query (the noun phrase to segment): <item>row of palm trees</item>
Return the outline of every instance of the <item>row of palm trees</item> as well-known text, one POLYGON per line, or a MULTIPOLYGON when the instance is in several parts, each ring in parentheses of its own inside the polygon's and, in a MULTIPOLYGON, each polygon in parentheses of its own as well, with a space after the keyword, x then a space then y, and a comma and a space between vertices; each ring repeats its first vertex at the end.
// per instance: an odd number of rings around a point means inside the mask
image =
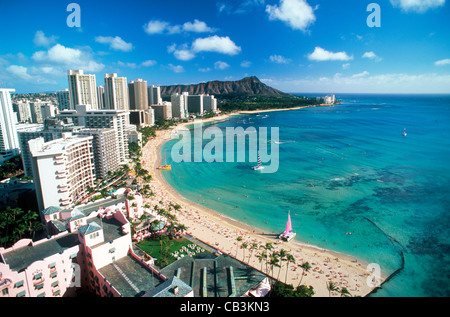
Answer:
POLYGON ((30 238, 34 239, 35 232, 42 229, 42 225, 40 221, 38 213, 35 211, 29 210, 25 211, 20 208, 12 208, 8 205, 4 210, 0 212, 0 246, 4 247, 8 247, 12 245, 16 242, 23 238, 30 238))
MULTIPOLYGON (((254 242, 250 244, 243 240, 242 236, 236 237, 237 245, 235 257, 237 258, 238 250, 243 249, 243 262, 248 264, 254 252, 257 251, 256 257, 261 265, 261 271, 275 278, 274 272, 275 268, 278 268, 278 272, 276 280, 281 281, 280 276, 283 266, 285 266, 285 271, 284 282, 286 285, 288 271, 291 264, 296 265, 303 270, 299 281, 297 287, 301 285, 304 276, 311 268, 310 262, 304 261, 297 264, 294 256, 284 249, 280 249, 279 251, 274 250, 273 244, 269 242, 262 246, 254 242), (250 250, 246 261, 246 250, 250 250)), ((327 282, 327 288, 329 292, 329 296, 331 297, 332 292, 336 292, 340 293, 342 297, 349 297, 351 294, 346 287, 339 288, 332 282, 327 282)))

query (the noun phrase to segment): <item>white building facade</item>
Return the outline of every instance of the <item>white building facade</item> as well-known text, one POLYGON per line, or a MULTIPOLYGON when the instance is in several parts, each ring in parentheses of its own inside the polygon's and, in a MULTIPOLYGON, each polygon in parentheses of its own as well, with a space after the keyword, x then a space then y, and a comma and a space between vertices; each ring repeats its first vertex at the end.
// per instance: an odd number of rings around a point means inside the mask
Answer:
POLYGON ((16 91, 13 89, 0 89, 0 162, 3 156, 5 158, 14 155, 19 155, 19 144, 17 132, 16 127, 17 121, 17 117, 13 110, 12 102, 10 93, 16 91))
POLYGON ((67 208, 79 201, 87 194, 87 187, 94 187, 94 180, 96 179, 92 145, 93 136, 80 136, 69 133, 64 133, 62 138, 47 142, 46 143, 42 137, 28 141, 32 159, 32 168, 39 211, 52 206, 57 206, 63 208, 67 208))
POLYGON ((129 98, 127 81, 127 77, 118 77, 116 73, 111 74, 105 74, 104 77, 105 82, 104 91, 104 95, 105 109, 118 110, 129 110, 129 98))
POLYGON ((76 106, 82 104, 86 104, 90 105, 91 109, 98 109, 98 102, 96 86, 96 79, 94 74, 84 74, 83 70, 68 70, 69 93, 70 105, 70 109, 75 109, 76 106))

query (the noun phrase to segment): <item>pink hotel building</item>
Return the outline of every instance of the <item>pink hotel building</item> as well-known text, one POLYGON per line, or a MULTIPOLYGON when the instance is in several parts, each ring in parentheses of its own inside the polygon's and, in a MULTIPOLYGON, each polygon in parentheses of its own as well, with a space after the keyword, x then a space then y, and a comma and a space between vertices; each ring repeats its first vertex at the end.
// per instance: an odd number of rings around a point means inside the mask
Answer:
POLYGON ((150 261, 146 262, 138 255, 132 244, 130 225, 126 217, 136 212, 136 208, 131 209, 126 197, 116 199, 108 199, 99 204, 95 203, 70 210, 63 210, 58 207, 50 207, 44 210, 41 215, 49 233, 54 234, 46 239, 34 242, 28 239, 21 240, 9 249, 0 248, 0 297, 51 297, 74 296, 83 290, 105 297, 115 297, 119 296, 130 297, 142 294, 157 287, 176 290, 176 292, 168 292, 174 296, 193 296, 192 289, 176 277, 168 279, 153 268, 150 261))

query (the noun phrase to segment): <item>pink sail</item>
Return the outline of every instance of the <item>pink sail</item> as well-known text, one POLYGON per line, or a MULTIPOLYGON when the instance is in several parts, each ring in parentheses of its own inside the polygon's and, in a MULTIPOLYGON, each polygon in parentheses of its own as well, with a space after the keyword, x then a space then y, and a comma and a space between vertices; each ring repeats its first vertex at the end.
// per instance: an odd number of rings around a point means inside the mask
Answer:
POLYGON ((286 229, 285 230, 284 235, 288 235, 291 231, 292 233, 292 226, 291 222, 290 211, 288 215, 288 220, 286 225, 286 229))

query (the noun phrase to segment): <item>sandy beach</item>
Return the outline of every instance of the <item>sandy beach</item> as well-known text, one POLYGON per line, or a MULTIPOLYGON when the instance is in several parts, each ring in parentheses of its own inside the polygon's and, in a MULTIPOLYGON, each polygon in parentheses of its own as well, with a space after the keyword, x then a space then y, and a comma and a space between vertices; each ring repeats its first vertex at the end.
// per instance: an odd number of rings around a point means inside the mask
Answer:
MULTIPOLYGON (((367 264, 347 255, 296 242, 281 242, 272 234, 231 219, 205 207, 194 203, 184 198, 168 184, 161 173, 171 171, 163 171, 156 169, 160 164, 160 150, 164 143, 171 139, 173 133, 178 129, 196 123, 192 122, 183 123, 169 130, 157 131, 157 136, 149 141, 143 148, 142 164, 153 176, 153 180, 150 185, 155 195, 146 200, 152 206, 162 201, 166 207, 169 203, 181 205, 180 211, 175 212, 178 221, 186 226, 188 234, 210 245, 224 253, 234 257, 271 276, 271 271, 266 271, 266 266, 258 260, 257 255, 267 243, 271 243, 276 251, 283 249, 293 255, 295 262, 288 265, 284 261, 280 268, 275 268, 272 276, 296 287, 299 283, 314 286, 315 296, 326 297, 330 295, 327 285, 330 281, 339 288, 346 287, 352 296, 364 296, 371 292, 373 288, 367 284, 367 279, 371 273, 367 271, 367 264), (260 247, 252 252, 249 248, 245 250, 239 248, 245 240, 250 247, 254 243, 260 247), (309 262, 311 269, 302 277, 303 269, 298 266, 304 262, 309 262), (242 242, 237 242, 236 237, 242 237, 242 242)), ((253 112, 239 112, 196 121, 204 123, 214 121, 226 120, 231 115, 258 113, 263 111, 255 111, 253 112)), ((332 292, 331 296, 340 296, 339 292, 332 292)))

